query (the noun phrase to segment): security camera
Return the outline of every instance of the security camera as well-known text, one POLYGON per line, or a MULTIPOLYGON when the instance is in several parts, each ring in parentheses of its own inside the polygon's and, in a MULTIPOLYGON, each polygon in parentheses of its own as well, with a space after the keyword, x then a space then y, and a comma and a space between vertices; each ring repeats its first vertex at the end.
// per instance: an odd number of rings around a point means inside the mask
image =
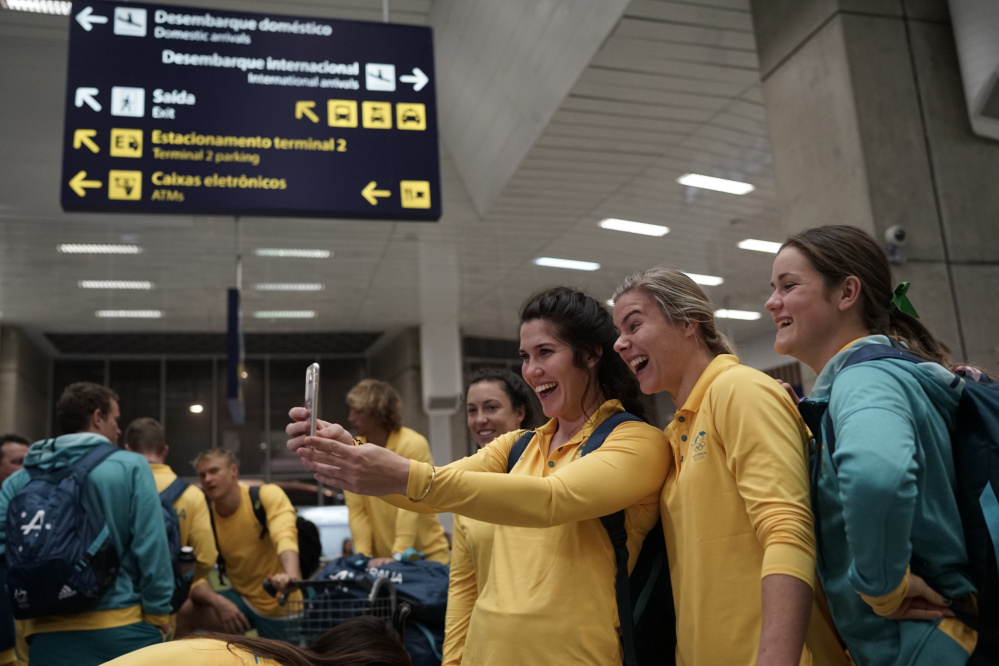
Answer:
POLYGON ((885 230, 884 238, 889 245, 895 247, 901 247, 905 245, 907 241, 907 233, 904 227, 900 225, 892 225, 885 230))

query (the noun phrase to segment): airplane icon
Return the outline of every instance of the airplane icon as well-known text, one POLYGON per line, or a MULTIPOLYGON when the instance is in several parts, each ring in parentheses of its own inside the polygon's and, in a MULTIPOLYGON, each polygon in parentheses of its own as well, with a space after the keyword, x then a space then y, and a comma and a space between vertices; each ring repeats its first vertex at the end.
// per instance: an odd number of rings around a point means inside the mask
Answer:
POLYGON ((114 33, 117 35, 143 37, 147 34, 147 10, 130 7, 116 7, 114 15, 114 33))
POLYGON ((367 63, 365 67, 366 89, 378 91, 395 91, 396 87, 396 78, 395 65, 391 64, 375 63, 367 63))

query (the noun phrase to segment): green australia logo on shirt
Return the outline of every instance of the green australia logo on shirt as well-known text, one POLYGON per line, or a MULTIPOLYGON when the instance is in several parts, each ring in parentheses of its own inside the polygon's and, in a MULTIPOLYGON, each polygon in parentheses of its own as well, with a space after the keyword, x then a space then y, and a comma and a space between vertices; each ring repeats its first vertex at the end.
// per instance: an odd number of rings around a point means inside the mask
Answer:
POLYGON ((705 439, 706 431, 700 431, 695 438, 691 448, 693 453, 692 460, 696 461, 705 457, 707 452, 705 439))

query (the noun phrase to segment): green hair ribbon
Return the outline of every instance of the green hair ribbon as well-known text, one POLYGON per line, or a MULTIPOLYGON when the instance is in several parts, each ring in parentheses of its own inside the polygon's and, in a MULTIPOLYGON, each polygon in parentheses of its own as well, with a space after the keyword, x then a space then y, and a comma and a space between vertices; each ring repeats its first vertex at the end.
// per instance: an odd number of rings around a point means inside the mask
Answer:
POLYGON ((895 289, 891 299, 890 308, 903 312, 916 318, 920 318, 906 295, 910 286, 910 282, 901 282, 895 289))

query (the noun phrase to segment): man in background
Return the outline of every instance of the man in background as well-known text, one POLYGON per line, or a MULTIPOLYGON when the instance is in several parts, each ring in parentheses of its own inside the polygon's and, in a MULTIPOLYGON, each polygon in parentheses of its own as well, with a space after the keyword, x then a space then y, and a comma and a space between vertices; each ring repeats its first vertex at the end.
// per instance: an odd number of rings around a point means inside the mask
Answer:
POLYGON ((30 444, 29 440, 17 434, 9 433, 0 436, 0 484, 15 472, 22 468, 24 458, 28 451, 30 444))
MULTIPOLYGON (((22 468, 23 460, 29 448, 30 442, 25 438, 13 433, 9 433, 0 436, 0 484, 16 471, 22 468)), ((15 642, 16 638, 14 620, 8 597, 5 593, 0 595, 0 666, 16 663, 15 649, 15 642)), ((0 563, 0 574, 3 580, 7 579, 5 561, 0 563)))

